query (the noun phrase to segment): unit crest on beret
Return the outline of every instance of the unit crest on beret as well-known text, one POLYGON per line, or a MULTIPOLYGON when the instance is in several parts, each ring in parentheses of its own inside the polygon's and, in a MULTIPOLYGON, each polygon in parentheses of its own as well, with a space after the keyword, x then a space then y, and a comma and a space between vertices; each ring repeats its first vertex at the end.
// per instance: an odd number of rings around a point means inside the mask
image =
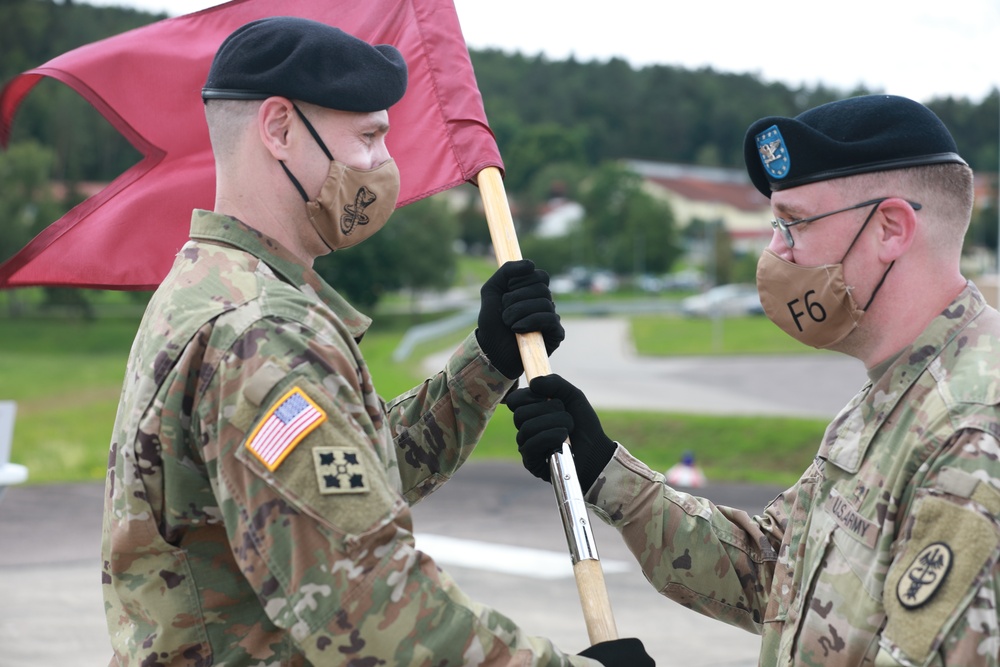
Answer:
POLYGON ((767 197, 774 191, 856 174, 943 163, 965 164, 949 131, 935 114, 924 105, 904 97, 887 95, 870 95, 850 98, 818 106, 792 118, 771 116, 759 119, 750 126, 744 139, 744 159, 751 180, 757 189, 767 197))

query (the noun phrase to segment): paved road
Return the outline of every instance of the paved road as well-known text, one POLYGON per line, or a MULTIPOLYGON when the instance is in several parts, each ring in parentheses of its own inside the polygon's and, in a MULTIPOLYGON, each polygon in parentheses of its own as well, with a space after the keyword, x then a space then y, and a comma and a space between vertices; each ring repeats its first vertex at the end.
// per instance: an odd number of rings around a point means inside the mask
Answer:
MULTIPOLYGON (((443 565, 473 598, 501 610, 533 634, 548 636, 568 651, 579 651, 588 643, 563 536, 550 488, 527 476, 518 464, 478 462, 474 458, 448 486, 414 509, 418 543, 443 565), (506 572, 470 566, 470 562, 490 561, 474 550, 485 543, 488 554, 501 553, 506 572)), ((99 566, 102 484, 10 487, 0 503, 0 667, 48 667, 106 665, 109 654, 101 599, 99 566)), ((812 355, 791 359, 723 359, 639 360, 630 353, 623 323, 613 319, 567 320, 568 338, 553 361, 553 368, 583 387, 598 408, 622 407, 709 413, 782 414, 832 417, 865 379, 861 366, 832 355, 812 355)), ((694 614, 653 592, 612 530, 596 521, 594 531, 620 636, 640 636, 660 665, 742 667, 756 664, 757 637, 694 614)), ((758 511, 780 490, 756 485, 708 485, 698 493, 720 504, 758 511)))
MULTIPOLYGON (((635 409, 710 414, 769 415, 832 418, 864 384, 866 377, 863 365, 857 360, 832 353, 785 356, 644 358, 636 356, 628 335, 627 320, 615 318, 565 318, 566 339, 551 358, 552 370, 582 388, 596 408, 635 409)), ((446 353, 425 359, 424 367, 430 373, 441 368, 446 353)))
MULTIPOLYGON (((436 558, 472 598, 503 611, 532 634, 547 636, 568 651, 576 652, 588 644, 566 546, 550 487, 528 476, 517 464, 472 461, 443 489, 413 510, 418 544, 436 558), (462 551, 470 546, 490 545, 489 553, 501 552, 507 572, 470 567, 462 551), (459 549, 442 538, 461 539, 459 549)), ((9 489, 0 508, 0 667, 78 667, 107 664, 109 654, 101 600, 99 564, 102 484, 84 484, 16 487, 9 489)), ((640 636, 661 665, 750 667, 756 663, 757 637, 692 613, 655 593, 642 576, 613 530, 597 522, 593 528, 605 571, 606 583, 620 636, 640 636)), ((779 489, 747 485, 708 486, 699 492, 723 504, 759 511, 779 489)))

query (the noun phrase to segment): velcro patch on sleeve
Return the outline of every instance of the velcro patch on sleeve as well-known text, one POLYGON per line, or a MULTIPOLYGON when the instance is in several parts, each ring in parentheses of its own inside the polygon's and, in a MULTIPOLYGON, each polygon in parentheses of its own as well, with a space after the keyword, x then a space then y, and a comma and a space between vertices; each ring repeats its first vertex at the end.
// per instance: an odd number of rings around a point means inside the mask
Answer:
POLYGON ((246 448, 271 471, 275 471, 301 441, 327 419, 326 413, 297 386, 289 390, 270 407, 246 441, 246 448))
POLYGON ((369 488, 368 477, 359 448, 351 447, 319 446, 312 449, 319 493, 324 495, 368 493, 369 488))
POLYGON ((926 495, 914 504, 913 513, 915 519, 909 541, 895 560, 888 573, 883 599, 888 619, 882 638, 895 650, 901 651, 913 664, 923 664, 941 642, 954 621, 971 601, 986 567, 995 559, 1000 537, 993 522, 972 507, 942 497, 926 495))

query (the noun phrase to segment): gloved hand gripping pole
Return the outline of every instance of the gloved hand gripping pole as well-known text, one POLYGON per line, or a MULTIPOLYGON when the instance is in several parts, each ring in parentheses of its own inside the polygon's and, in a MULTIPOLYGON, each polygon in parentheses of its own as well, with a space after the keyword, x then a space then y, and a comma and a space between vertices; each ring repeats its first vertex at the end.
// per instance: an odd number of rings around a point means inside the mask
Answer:
MULTIPOLYGON (((552 483, 555 491, 573 565, 574 574, 590 642, 594 644, 619 638, 617 632, 588 514, 568 441, 549 460, 552 483)), ((522 258, 500 172, 496 167, 488 167, 479 172, 477 180, 498 265, 522 258)), ((551 370, 542 335, 536 332, 516 335, 526 375, 529 381, 537 376, 550 374, 551 370)))

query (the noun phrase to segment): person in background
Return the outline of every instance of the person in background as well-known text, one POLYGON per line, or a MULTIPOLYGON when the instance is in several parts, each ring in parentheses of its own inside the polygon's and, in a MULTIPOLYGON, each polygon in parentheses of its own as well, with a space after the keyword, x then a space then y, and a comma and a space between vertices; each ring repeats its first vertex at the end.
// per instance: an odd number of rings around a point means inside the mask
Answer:
POLYGON ((428 555, 415 549, 410 507, 447 481, 468 457, 495 408, 523 372, 514 332, 540 331, 550 354, 564 337, 544 273, 527 260, 506 264, 484 283, 477 329, 458 348, 441 372, 391 402, 380 399, 360 349, 369 322, 311 269, 315 257, 359 243, 382 228, 395 206, 400 177, 386 147, 389 108, 405 94, 408 68, 394 46, 368 44, 333 27, 297 18, 273 17, 240 26, 219 47, 202 93, 218 179, 214 211, 194 210, 190 238, 148 306, 130 356, 111 447, 103 531, 103 590, 115 665, 291 665, 653 665, 638 639, 615 640, 569 656, 544 638, 529 636, 503 615, 468 598, 428 555))
MULTIPOLYGON (((760 665, 997 666, 1000 656, 1000 315, 960 272, 961 250, 973 207, 973 175, 942 122, 922 104, 899 96, 873 95, 850 98, 819 106, 792 118, 768 117, 752 123, 745 137, 745 161, 753 184, 771 200, 773 235, 758 264, 757 283, 764 311, 780 328, 803 343, 862 359, 870 380, 829 425, 813 463, 796 483, 755 516, 676 490, 606 434, 585 393, 558 375, 540 376, 508 398, 525 468, 548 480, 547 458, 569 437, 587 501, 599 517, 617 528, 655 589, 686 607, 761 635, 760 665)), ((783 388, 775 385, 771 398, 782 401, 783 388)))

